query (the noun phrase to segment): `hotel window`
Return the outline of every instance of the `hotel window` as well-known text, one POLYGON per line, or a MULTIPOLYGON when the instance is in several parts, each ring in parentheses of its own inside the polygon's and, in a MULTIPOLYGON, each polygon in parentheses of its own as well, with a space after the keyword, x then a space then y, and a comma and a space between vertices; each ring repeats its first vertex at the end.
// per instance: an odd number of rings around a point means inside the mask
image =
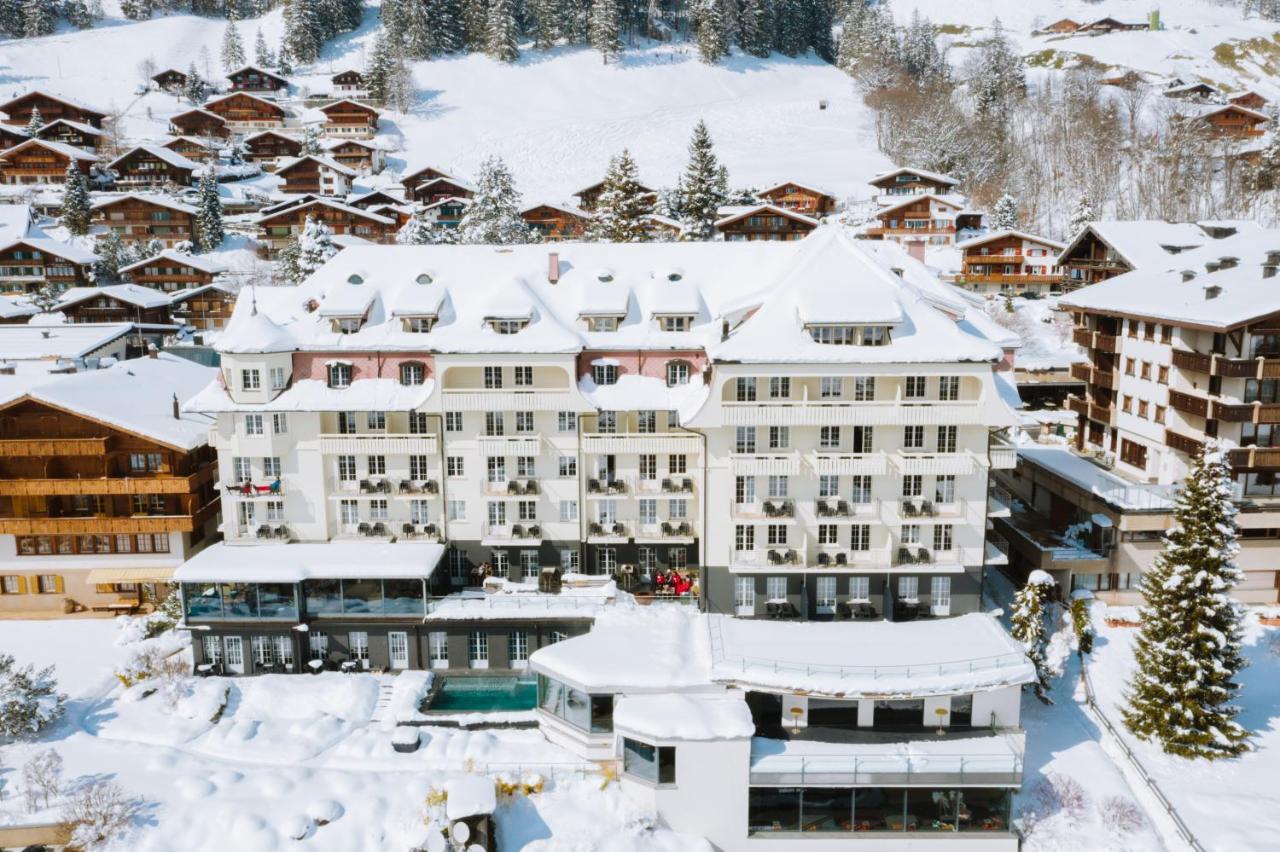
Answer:
POLYGON ((466 521, 466 500, 447 500, 447 518, 451 521, 466 521))
POLYGON ((527 434, 535 431, 534 418, 534 413, 531 411, 517 411, 515 414, 516 421, 515 430, 517 434, 527 434))
POLYGON ((688 518, 688 501, 683 499, 673 499, 668 502, 668 514, 671 520, 680 520, 688 518))
MULTIPOLYGON (((340 516, 340 523, 345 526, 355 525, 359 522, 358 507, 358 501, 346 499, 339 502, 340 516)), ((252 519, 249 519, 249 523, 252 523, 252 519)))
POLYGON ((416 499, 410 501, 410 522, 416 525, 424 525, 430 523, 429 501, 416 499))
POLYGON ((838 398, 842 396, 843 392, 843 381, 841 377, 835 377, 827 376, 820 379, 820 394, 821 398, 838 398))
POLYGON ((517 366, 513 368, 514 376, 514 384, 518 387, 529 387, 533 386, 533 368, 530 366, 517 366))
POLYGON ((851 345, 855 343, 856 334, 854 326, 810 326, 809 331, 812 340, 817 343, 827 345, 851 345))
POLYGON ((656 411, 652 410, 639 410, 636 415, 637 417, 637 433, 644 434, 651 434, 656 432, 656 411))
POLYGON ((820 475, 818 481, 818 498, 833 498, 838 496, 839 490, 839 475, 820 475))
POLYGON ((660 317, 660 327, 662 331, 669 332, 681 332, 688 331, 691 325, 692 317, 685 315, 673 315, 660 317))
POLYGON ((740 377, 735 380, 735 399, 739 402, 752 402, 757 400, 757 390, 756 379, 752 377, 740 377))
POLYGON ((1144 339, 1150 341, 1155 339, 1155 328, 1157 324, 1149 322, 1145 322, 1143 325, 1143 335, 1144 339))
POLYGON ((854 380, 854 401, 873 401, 875 396, 875 377, 856 377, 854 380))
POLYGON ((561 477, 574 477, 577 475, 576 456, 568 455, 561 455, 558 459, 558 475, 561 477))
POLYGON ((737 426, 735 436, 735 453, 756 453, 756 431, 755 427, 749 426, 737 426))
POLYGON ((852 453, 863 454, 873 452, 873 427, 869 426, 854 426, 852 429, 852 453))
POLYGON ((573 433, 577 431, 577 421, 575 413, 571 411, 557 411, 557 430, 562 433, 573 433))
POLYGON ((1139 400, 1137 407, 1137 416, 1141 418, 1146 419, 1148 415, 1148 402, 1144 400, 1139 400))
POLYGON ((523 500, 516 503, 518 516, 518 520, 525 522, 537 521, 537 501, 531 500, 523 500))
POLYGON ((268 479, 275 479, 281 477, 281 462, 279 457, 264 457, 262 461, 264 477, 268 479))
POLYGON ((884 327, 874 326, 872 327, 865 327, 861 329, 861 335, 860 344, 864 346, 879 346, 887 344, 889 341, 888 329, 884 327))
POLYGON ((484 387, 487 389, 501 389, 503 385, 502 367, 487 366, 483 368, 484 387))
POLYGON ((749 551, 755 549, 755 527, 751 525, 737 525, 735 528, 735 551, 749 551))
POLYGON ((411 455, 409 458, 409 478, 412 480, 421 481, 429 478, 429 457, 426 455, 411 455))
POLYGON ((850 527, 851 535, 851 549, 855 551, 865 551, 869 550, 870 544, 870 525, 862 524, 857 524, 850 527))
POLYGON ((768 601, 781 601, 786 599, 787 595, 787 578, 783 576, 770 576, 766 578, 766 596, 768 601))
POLYGON ((489 639, 488 634, 482 631, 471 631, 468 637, 468 660, 470 668, 487 668, 489 660, 489 639))
POLYGON ((668 386, 675 386, 687 384, 690 379, 690 364, 685 361, 669 361, 666 370, 668 386))
POLYGON ((905 601, 918 601, 918 577, 910 576, 903 576, 898 578, 898 597, 905 601))
POLYGON ((1167 324, 1162 324, 1160 327, 1160 338, 1161 342, 1166 344, 1171 343, 1172 335, 1172 326, 1167 324))
POLYGON ((1125 363, 1125 374, 1129 376, 1134 376, 1136 373, 1136 359, 1132 358, 1126 358, 1125 363))
POLYGON ((617 424, 618 416, 616 411, 602 411, 598 413, 597 422, 597 432, 601 434, 615 434, 617 431, 617 424))
POLYGON ((405 386, 422 385, 425 380, 425 366, 420 363, 405 363, 400 366, 400 384, 405 386))
POLYGON ((561 522, 573 522, 578 520, 578 504, 576 500, 561 500, 559 503, 559 518, 561 522))
POLYGON ((1145 445, 1125 439, 1121 439, 1121 460, 1125 463, 1137 468, 1145 470, 1147 461, 1147 449, 1145 445))
POLYGON ((926 378, 922 376, 907 376, 905 379, 904 397, 908 399, 917 399, 924 398, 926 394, 927 382, 926 378))
POLYGON ((953 547, 953 526, 948 524, 946 525, 939 525, 934 528, 933 543, 933 547, 935 551, 950 551, 953 547))
POLYGON ((1140 365, 1140 378, 1149 381, 1151 377, 1151 373, 1152 363, 1144 361, 1140 365))
POLYGON ((937 427, 937 446, 936 451, 940 453, 952 453, 956 452, 957 445, 958 427, 953 425, 937 427))
POLYGON ((1122 411, 1127 414, 1131 414, 1133 406, 1133 397, 1129 395, 1123 395, 1122 411))
POLYGON ((748 613, 754 609, 755 601, 755 578, 750 576, 740 576, 734 578, 734 601, 735 611, 742 613, 748 613))
POLYGON ((790 377, 770 377, 768 381, 769 394, 769 398, 774 399, 785 399, 790 397, 790 377))
POLYGON ((735 478, 735 503, 739 505, 747 505, 755 502, 755 477, 740 476, 735 478))
POLYGON ((389 518, 388 503, 387 499, 375 499, 369 501, 369 516, 371 520, 381 520, 385 521, 389 518))
POLYGON ((338 434, 354 434, 357 432, 355 412, 347 411, 341 411, 337 413, 338 434))
POLYGON ((308 642, 310 657, 315 660, 326 660, 328 656, 328 638, 327 634, 317 631, 309 632, 309 642, 308 642))
POLYGON ((1135 320, 1127 320, 1127 333, 1129 337, 1136 338, 1138 333, 1138 328, 1139 322, 1135 320))
POLYGON ((643 480, 652 480, 657 478, 657 456, 653 454, 642 454, 638 456, 639 477, 643 480))
POLYGON ((593 380, 597 386, 604 386, 616 384, 618 377, 618 369, 617 365, 609 364, 593 364, 592 369, 592 374, 593 380))
POLYGON ((684 454, 673 454, 668 457, 668 473, 674 475, 683 475, 687 473, 687 456, 684 454))
POLYGON ((869 475, 856 475, 851 478, 852 487, 851 490, 851 498, 852 502, 860 504, 866 504, 871 502, 872 488, 872 477, 869 475))
POLYGON ((924 449, 924 427, 917 425, 915 426, 905 426, 903 442, 904 449, 924 449))
POLYGON ((463 424, 463 412, 452 411, 444 413, 444 424, 446 432, 462 432, 464 427, 463 424))
POLYGON ((818 527, 818 543, 821 545, 834 545, 838 544, 838 527, 833 524, 820 524, 818 527))
POLYGON ((820 449, 838 449, 840 445, 840 427, 836 426, 820 426, 819 445, 820 449))
MULTIPOLYGON (((487 510, 488 522, 490 526, 498 527, 506 525, 506 503, 496 501, 492 501, 487 504, 487 510)), ((502 551, 495 551, 495 560, 506 553, 502 551)))
POLYGON ((370 411, 366 413, 366 426, 369 431, 385 431, 386 427, 386 413, 381 411, 370 411))
POLYGON ((1160 365, 1157 369, 1157 383, 1168 385, 1168 373, 1169 369, 1168 366, 1160 365))
POLYGON ((441 631, 433 631, 428 633, 428 660, 431 668, 448 668, 448 633, 441 631))
POLYGON ((350 482, 355 481, 357 477, 355 457, 349 455, 337 456, 337 473, 339 482, 350 482))
POLYGON ((536 457, 532 456, 517 456, 516 461, 517 477, 526 478, 532 478, 536 476, 536 457))
POLYGON ((951 578, 936 576, 931 578, 931 586, 930 591, 931 599, 930 603, 935 614, 948 614, 951 606, 951 578))
POLYGON ((369 476, 384 476, 386 473, 386 460, 385 456, 377 455, 371 455, 367 457, 367 468, 369 476))
POLYGON ((790 445, 790 434, 789 427, 783 426, 769 426, 769 446, 770 450, 787 449, 790 445))
POLYGON ((485 413, 485 435, 491 437, 503 436, 505 432, 504 416, 502 411, 490 411, 485 413))
POLYGON ((333 363, 328 366, 328 386, 332 388, 346 388, 350 386, 352 379, 352 368, 350 364, 338 363, 333 363))
POLYGON ((644 498, 639 500, 639 523, 649 525, 657 523, 657 500, 650 498, 644 498))
POLYGON ((774 499, 788 497, 789 481, 788 475, 770 475, 767 479, 767 496, 774 499))
POLYGON ((272 413, 272 434, 279 435, 287 434, 288 430, 288 425, 287 414, 283 413, 272 413))
POLYGON ((945 401, 954 401, 959 399, 960 376, 943 376, 939 378, 939 399, 945 401))
POLYGON ((767 538, 767 544, 771 546, 786 546, 788 542, 788 527, 784 524, 771 524, 766 526, 767 538))
POLYGON ((492 456, 486 458, 487 464, 487 481, 491 483, 499 483, 507 481, 505 457, 500 456, 492 456))
POLYGON ((853 601, 860 601, 864 602, 870 600, 869 585, 869 577, 851 577, 849 580, 849 598, 853 601))
POLYGON ((1158 424, 1165 424, 1166 411, 1165 407, 1156 405, 1154 411, 1154 422, 1158 424))
POLYGON ((835 607, 837 594, 837 577, 817 577, 816 582, 815 604, 822 611, 830 611, 835 607))
POLYGON ((599 574, 612 575, 617 569, 616 549, 610 546, 597 548, 597 571, 599 574))
POLYGON ((955 502, 955 491, 956 479, 955 475, 939 475, 936 477, 935 490, 935 502, 942 504, 948 504, 955 502))
POLYGON ((241 389, 244 391, 255 391, 260 389, 260 371, 256 369, 241 369, 241 389))
POLYGON ((283 389, 286 385, 286 374, 283 367, 273 367, 269 370, 271 390, 278 390, 283 389))
POLYGON ((263 416, 260 414, 247 414, 243 416, 244 435, 249 436, 260 436, 264 434, 263 423, 263 416))
POLYGON ((446 470, 447 476, 455 478, 465 476, 465 470, 464 457, 460 456, 448 456, 446 459, 446 470))
MULTIPOLYGON (((509 661, 513 663, 522 663, 528 661, 528 634, 524 631, 514 631, 508 635, 508 651, 509 661)), ((532 577, 537 578, 537 573, 535 572, 532 577)))

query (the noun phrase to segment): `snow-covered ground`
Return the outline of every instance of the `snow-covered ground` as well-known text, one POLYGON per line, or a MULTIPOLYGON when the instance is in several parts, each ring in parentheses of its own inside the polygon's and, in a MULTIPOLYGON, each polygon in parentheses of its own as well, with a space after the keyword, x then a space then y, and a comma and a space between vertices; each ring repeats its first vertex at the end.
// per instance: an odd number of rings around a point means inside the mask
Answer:
POLYGON ((1069 315, 1057 309, 1057 298, 1025 299, 1017 296, 1008 300, 998 296, 987 299, 986 311, 999 324, 1022 337, 1022 345, 1016 355, 1016 368, 1025 370, 1067 369, 1071 363, 1085 360, 1085 353, 1072 339, 1072 323, 1069 315))

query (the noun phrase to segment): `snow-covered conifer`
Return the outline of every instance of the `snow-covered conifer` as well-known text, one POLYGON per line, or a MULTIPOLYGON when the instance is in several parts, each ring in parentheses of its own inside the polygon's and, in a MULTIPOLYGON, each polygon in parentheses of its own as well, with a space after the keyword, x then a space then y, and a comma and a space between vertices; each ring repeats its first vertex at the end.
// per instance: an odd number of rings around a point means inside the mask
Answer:
POLYGON ((89 229, 91 209, 91 201, 87 178, 73 161, 68 164, 65 183, 61 214, 61 223, 72 235, 81 236, 87 233, 89 229))
POLYGON ((71 25, 82 30, 91 28, 94 23, 93 14, 85 0, 66 0, 63 4, 63 14, 71 25))
POLYGON ((370 99, 385 100, 389 92, 394 63, 391 54, 388 35, 385 30, 380 30, 375 37, 364 74, 364 83, 370 99))
POLYGON ((981 119, 994 121, 1001 125, 1007 121, 1014 101, 1023 97, 1026 89, 1026 79, 1023 59, 1005 34, 1000 22, 998 18, 993 22, 992 35, 984 41, 974 63, 974 72, 969 80, 976 115, 981 119))
POLYGON ((244 66, 246 62, 243 45, 234 16, 227 21, 221 46, 221 61, 224 71, 229 72, 236 70, 244 66))
POLYGON ((652 212, 652 205, 648 194, 638 180, 638 171, 634 160, 626 149, 620 155, 611 158, 587 233, 591 240, 614 242, 639 242, 645 239, 646 233, 644 216, 652 212))
POLYGON ((521 198, 515 187, 513 178, 508 168, 500 158, 490 157, 481 164, 477 180, 477 189, 458 226, 458 242, 466 244, 518 244, 536 241, 536 236, 520 216, 521 198))
POLYGON ((992 211, 989 224, 992 230, 1010 230, 1019 228, 1018 209, 1015 199, 1010 194, 1004 194, 997 201, 992 211))
POLYGON ((425 7, 428 20, 428 25, 433 36, 433 52, 437 54, 447 54, 461 51, 467 45, 462 7, 459 0, 427 0, 425 7))
POLYGON ((95 267, 95 276, 99 284, 113 282, 118 279, 118 269, 128 264, 128 253, 121 237, 116 231, 112 230, 98 244, 95 251, 98 257, 95 267))
POLYGON ((693 10, 696 43, 700 60, 708 64, 715 64, 729 53, 729 37, 727 23, 721 0, 697 0, 693 10))
POLYGON ((1050 687, 1048 666, 1045 653, 1048 639, 1045 627, 1044 603, 1049 591, 1056 583, 1047 572, 1037 569, 1031 572, 1025 585, 1015 594, 1011 634, 1023 646, 1027 656, 1035 668, 1037 680, 1033 686, 1036 696, 1047 705, 1053 703, 1046 693, 1050 687))
POLYGON ((284 43, 288 47, 290 59, 300 63, 314 62, 319 56, 323 43, 322 24, 316 0, 288 0, 284 14, 284 43))
POLYGON ((223 209, 218 193, 217 181, 212 169, 207 167, 201 175, 198 191, 198 209, 195 226, 195 238, 200 250, 206 252, 216 250, 224 240, 225 234, 222 218, 223 209))
POLYGON ((767 57, 773 49, 773 37, 775 25, 771 0, 742 0, 739 10, 737 31, 739 46, 744 53, 758 57, 767 57))
POLYGON ((27 0, 23 8, 23 21, 24 27, 23 34, 27 37, 37 37, 51 34, 55 31, 57 22, 57 5, 49 0, 27 0))
POLYGON ((270 68, 275 65, 276 59, 269 47, 260 26, 256 31, 254 46, 254 61, 257 66, 264 68, 270 68))
POLYGON ((327 225, 308 215, 302 232, 299 236, 298 243, 297 273, 300 281, 311 275, 339 251, 332 241, 332 231, 327 225))
POLYGON ((1071 236, 1078 234, 1087 225, 1097 220, 1088 195, 1082 193, 1071 215, 1069 225, 1071 236))
POLYGON ((30 665, 19 667, 13 656, 0 652, 0 738, 19 738, 37 734, 58 718, 63 712, 66 696, 58 692, 53 666, 38 670, 30 665))
POLYGON ((38 107, 33 107, 32 111, 27 124, 24 129, 27 134, 34 137, 43 127, 45 123, 38 107))
POLYGON ((196 65, 193 61, 188 67, 184 87, 184 95, 191 104, 198 105, 204 101, 205 95, 205 84, 197 69, 196 65))
POLYGON ((301 154, 315 156, 322 154, 323 150, 322 143, 322 136, 319 126, 315 124, 309 124, 304 127, 302 138, 300 142, 301 146, 301 154))
POLYGON ((601 54, 603 61, 607 63, 618 55, 622 48, 622 44, 620 36, 621 22, 619 7, 616 0, 594 0, 591 10, 590 21, 590 40, 592 48, 601 54))
POLYGON ((288 41, 282 38, 279 48, 276 53, 276 69, 279 74, 286 77, 293 73, 293 58, 289 50, 288 41))
POLYGON ((526 0, 525 7, 529 19, 529 29, 533 39, 533 45, 536 50, 547 50, 553 47, 560 34, 560 23, 562 8, 559 0, 526 0))
POLYGON ((413 215, 396 234, 396 243, 402 245, 429 245, 452 244, 454 240, 452 229, 430 222, 421 213, 413 215))
POLYGON ((31 296, 31 303, 43 314, 53 313, 58 307, 61 301, 61 295, 56 285, 47 282, 31 296))
POLYGON ((1235 720, 1241 709, 1233 703, 1240 689, 1237 676, 1246 663, 1241 653, 1241 605, 1231 596, 1242 575, 1234 560, 1239 550, 1232 477, 1224 448, 1212 439, 1197 456, 1174 503, 1173 526, 1166 535, 1166 544, 1142 579, 1141 625, 1135 644, 1136 669, 1130 683, 1123 718, 1128 729, 1141 739, 1157 742, 1165 752, 1186 757, 1213 759, 1236 756, 1248 749, 1249 732, 1235 720))
POLYGON ((516 5, 515 0, 494 0, 489 10, 486 22, 485 51, 490 57, 503 62, 514 62, 519 56, 517 36, 516 5))
POLYGON ((682 177, 679 203, 683 228, 683 240, 709 240, 714 234, 714 222, 719 218, 718 211, 723 202, 727 183, 727 174, 722 168, 714 151, 714 145, 705 122, 700 119, 695 127, 689 147, 689 161, 682 177))

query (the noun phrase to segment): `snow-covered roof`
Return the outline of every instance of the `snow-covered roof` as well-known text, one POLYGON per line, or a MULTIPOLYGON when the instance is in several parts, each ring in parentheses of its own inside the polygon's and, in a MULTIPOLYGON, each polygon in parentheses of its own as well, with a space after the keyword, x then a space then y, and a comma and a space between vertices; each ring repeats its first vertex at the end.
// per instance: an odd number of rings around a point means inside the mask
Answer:
POLYGON ((982 235, 956 244, 956 248, 965 249, 980 246, 995 241, 1011 237, 1043 245, 1054 249, 1060 252, 1064 248, 1065 244, 1045 237, 1016 229, 1002 229, 989 232, 982 235))
MULTIPOLYGON (((28 236, 23 238, 10 241, 0 246, 0 251, 5 251, 15 245, 21 244, 37 249, 42 252, 77 264, 85 265, 94 263, 98 260, 98 256, 92 252, 72 243, 67 243, 47 237, 28 236)), ((0 239, 5 235, 0 230, 0 239)))
POLYGON ((899 167, 892 170, 874 176, 869 182, 873 185, 895 177, 901 174, 912 174, 936 182, 952 185, 959 185, 959 181, 949 175, 911 167, 899 167))
POLYGON ((225 76, 232 78, 237 75, 247 72, 251 72, 280 81, 287 84, 289 79, 279 74, 255 65, 245 65, 228 72, 225 76))
POLYGON ((193 136, 185 135, 169 136, 162 144, 162 147, 167 148, 174 146, 181 142, 196 146, 210 151, 217 150, 220 146, 205 139, 193 136))
POLYGON ((102 296, 106 296, 139 308, 147 309, 168 306, 171 301, 170 295, 156 289, 132 283, 126 283, 97 287, 81 287, 69 288, 60 295, 59 307, 64 308, 84 301, 102 296))
POLYGON ((147 143, 142 143, 134 146, 125 153, 109 163, 108 168, 114 169, 136 153, 143 152, 163 161, 169 165, 175 168, 191 171, 201 168, 199 164, 176 152, 164 147, 147 143))
POLYGON ((6 320, 32 316, 39 313, 39 309, 32 303, 29 297, 20 295, 7 296, 0 299, 0 319, 6 320))
POLYGON ((1230 112, 1239 113, 1262 122, 1270 121, 1270 117, 1263 113, 1234 103, 1220 104, 1209 104, 1187 103, 1178 106, 1177 110, 1178 114, 1202 119, 1224 112, 1230 112))
POLYGON ((309 207, 318 205, 345 212, 363 219, 389 225, 394 224, 395 220, 362 208, 354 207, 331 198, 319 197, 312 197, 293 202, 287 202, 264 209, 254 223, 260 223, 286 212, 295 212, 309 207))
POLYGON ((649 742, 659 742, 671 740, 696 741, 749 738, 755 734, 755 724, 743 694, 737 691, 724 693, 681 693, 626 695, 616 700, 613 713, 615 729, 624 734, 634 734, 649 742))
POLYGON ((280 175, 292 169, 305 161, 311 161, 323 167, 337 172, 348 177, 355 177, 357 172, 329 158, 316 155, 304 155, 284 160, 276 167, 275 174, 280 175))
MULTIPOLYGON (((355 379, 348 388, 330 388, 325 381, 313 379, 296 380, 289 387, 267 402, 257 404, 233 403, 221 383, 213 382, 189 403, 190 410, 211 413, 241 411, 288 412, 294 411, 315 412, 340 410, 353 411, 377 411, 392 412, 418 410, 425 404, 435 387, 434 379, 419 385, 403 385, 396 379, 385 378, 355 379)), ((222 339, 221 335, 218 340, 220 350, 222 339)))
MULTIPOLYGON (((877 209, 876 216, 878 217, 918 203, 922 201, 939 204, 961 212, 965 211, 964 204, 945 195, 909 195, 899 200, 877 209)), ((975 214, 980 211, 967 211, 975 214)))
POLYGON ((238 90, 206 101, 201 110, 209 112, 208 107, 216 105, 237 97, 252 99, 261 105, 268 107, 271 110, 283 114, 287 111, 280 104, 273 101, 243 90, 238 90))
POLYGON ((475 193, 475 186, 466 181, 458 178, 448 176, 432 178, 421 182, 417 184, 416 189, 421 190, 428 188, 435 184, 446 184, 471 192, 475 193))
POLYGON ((834 199, 834 194, 815 185, 793 180, 789 180, 774 184, 759 191, 758 195, 765 195, 776 190, 791 186, 806 190, 810 192, 829 197, 834 199))
POLYGON ((1061 264, 1065 258, 1087 234, 1091 233, 1108 246, 1135 269, 1165 263, 1178 251, 1198 247, 1210 242, 1211 238, 1199 227, 1190 223, 1173 223, 1156 220, 1097 221, 1089 224, 1074 236, 1057 258, 1057 263, 1061 264))
POLYGON ((495 782, 488 775, 472 773, 449 779, 444 786, 446 797, 446 816, 448 820, 455 821, 474 816, 492 814, 497 806, 495 782))
POLYGON ((102 198, 93 203, 93 209, 99 209, 130 200, 137 200, 196 216, 198 212, 196 208, 161 194, 149 193, 126 193, 122 195, 102 198))
POLYGON ((165 249, 157 254, 119 268, 119 272, 127 272, 153 264, 161 260, 167 260, 205 272, 213 274, 225 271, 226 265, 213 254, 195 255, 171 249, 165 249))
POLYGON ((98 159, 97 155, 80 148, 65 143, 39 138, 33 138, 24 141, 0 153, 0 158, 32 146, 38 146, 55 152, 71 160, 96 162, 98 159))
POLYGON ((545 207, 577 217, 585 219, 592 219, 592 214, 576 206, 564 202, 538 201, 534 203, 529 204, 519 211, 521 215, 527 214, 541 207, 545 207))
POLYGON ((359 110, 372 112, 378 116, 378 110, 373 107, 350 98, 342 98, 319 107, 319 111, 326 113, 333 109, 342 105, 349 105, 358 108, 359 110))
POLYGON ((105 116, 105 112, 85 105, 62 96, 52 94, 45 90, 36 89, 26 92, 0 104, 0 111, 4 111, 13 104, 34 96, 41 97, 59 102, 65 105, 73 107, 81 111, 97 115, 105 116))
POLYGON ((334 540, 326 542, 306 542, 283 544, 236 544, 217 542, 201 550, 177 569, 174 575, 175 582, 298 582, 308 579, 344 579, 367 578, 428 580, 436 568, 444 552, 444 545, 432 542, 406 541, 334 540))
POLYGON ((1168 510, 1173 506, 1169 487, 1144 485, 1125 479, 1062 445, 1024 445, 1017 448, 1020 462, 1033 464, 1051 472, 1084 490, 1122 509, 1155 509, 1168 510))
POLYGON ((176 119, 194 115, 200 115, 214 120, 220 123, 225 123, 226 119, 222 116, 200 107, 196 107, 176 114, 169 119, 171 123, 176 119))
POLYGON ((129 333, 134 326, 130 323, 84 323, 80 324, 37 325, 0 325, 0 360, 13 360, 67 358, 72 359, 85 357, 129 333))
POLYGON ((746 205, 739 208, 722 208, 719 212, 733 211, 713 223, 715 227, 720 227, 750 216, 764 213, 779 215, 815 227, 820 224, 817 219, 783 208, 767 203, 755 205, 746 205))
POLYGON ((46 133, 55 128, 62 126, 68 127, 86 136, 101 136, 105 133, 100 129, 86 123, 80 122, 65 118, 57 118, 43 125, 37 132, 38 135, 46 133))
POLYGON ((27 204, 0 204, 0 241, 11 243, 31 233, 33 222, 31 205, 27 204))
MULTIPOLYGON (((212 419, 199 413, 179 411, 175 418, 174 399, 176 395, 179 406, 208 384, 217 371, 189 360, 161 352, 154 358, 145 357, 118 362, 107 368, 49 375, 26 389, 22 396, 81 415, 185 451, 206 444, 212 419)), ((0 344, 6 336, 0 331, 0 344)), ((85 326, 58 327, 76 329, 85 326)))

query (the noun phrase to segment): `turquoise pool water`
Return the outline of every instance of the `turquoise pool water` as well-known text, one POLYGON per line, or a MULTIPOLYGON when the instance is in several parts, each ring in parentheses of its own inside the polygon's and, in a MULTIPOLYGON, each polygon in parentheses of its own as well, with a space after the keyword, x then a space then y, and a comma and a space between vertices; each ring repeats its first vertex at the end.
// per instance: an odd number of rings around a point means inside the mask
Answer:
POLYGON ((457 712, 484 712, 529 710, 536 706, 537 694, 536 682, 515 677, 491 676, 447 676, 427 709, 434 711, 457 712))

